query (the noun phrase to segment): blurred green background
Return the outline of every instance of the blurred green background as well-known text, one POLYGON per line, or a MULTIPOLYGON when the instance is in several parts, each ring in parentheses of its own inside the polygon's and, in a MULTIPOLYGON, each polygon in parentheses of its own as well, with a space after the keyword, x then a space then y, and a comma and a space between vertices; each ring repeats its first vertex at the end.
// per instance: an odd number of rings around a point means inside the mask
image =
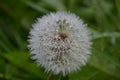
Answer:
MULTIPOLYGON (((0 0, 0 80, 49 80, 50 74, 51 73, 44 73, 44 70, 40 67, 39 67, 30 59, 29 52, 27 46, 28 42, 27 41, 29 33, 32 23, 34 23, 36 19, 37 18, 42 16, 48 13, 62 10, 67 11, 69 11, 75 14, 84 20, 85 23, 87 23, 89 28, 91 32, 93 45, 91 58, 89 60, 86 66, 82 67, 81 72, 80 70, 69 75, 69 80, 120 80, 120 0, 0 0)), ((59 76, 55 76, 55 80, 59 80, 59 76)))

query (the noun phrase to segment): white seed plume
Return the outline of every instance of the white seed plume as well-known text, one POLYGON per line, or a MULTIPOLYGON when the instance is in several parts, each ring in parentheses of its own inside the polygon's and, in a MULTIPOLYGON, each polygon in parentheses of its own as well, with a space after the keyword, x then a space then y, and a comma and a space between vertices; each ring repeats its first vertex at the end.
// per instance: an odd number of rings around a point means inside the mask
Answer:
POLYGON ((43 18, 38 18, 38 20, 32 26, 32 28, 30 32, 29 40, 29 44, 28 46, 32 55, 32 59, 36 60, 37 63, 43 67, 44 67, 47 72, 51 72, 54 74, 63 74, 63 76, 64 76, 71 72, 75 71, 79 69, 86 64, 87 61, 90 53, 91 44, 90 39, 89 33, 86 26, 83 22, 83 21, 73 14, 65 12, 55 12, 57 13, 52 13, 42 17, 43 18))

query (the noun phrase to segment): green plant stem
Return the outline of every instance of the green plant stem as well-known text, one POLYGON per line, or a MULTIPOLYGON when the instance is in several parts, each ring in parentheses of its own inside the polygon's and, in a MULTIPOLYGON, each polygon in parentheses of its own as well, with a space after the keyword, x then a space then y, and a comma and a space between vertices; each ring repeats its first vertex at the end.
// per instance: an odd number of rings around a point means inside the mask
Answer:
POLYGON ((49 80, 54 80, 54 75, 51 73, 49 80))
POLYGON ((65 76, 61 76, 61 79, 59 80, 69 80, 69 76, 67 75, 65 76))

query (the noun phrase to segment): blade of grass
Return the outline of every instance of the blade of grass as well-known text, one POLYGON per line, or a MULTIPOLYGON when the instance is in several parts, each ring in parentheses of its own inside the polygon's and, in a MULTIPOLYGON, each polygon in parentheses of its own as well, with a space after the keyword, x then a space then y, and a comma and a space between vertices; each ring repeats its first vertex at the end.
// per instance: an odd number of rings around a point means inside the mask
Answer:
POLYGON ((46 9, 32 2, 28 1, 24 1, 25 4, 30 7, 39 12, 46 13, 50 12, 46 9))
POLYGON ((42 68, 36 66, 36 64, 30 62, 29 59, 29 54, 25 52, 21 52, 17 51, 19 52, 7 53, 1 54, 2 58, 3 57, 13 64, 25 71, 33 75, 34 76, 35 76, 41 79, 42 80, 46 80, 48 77, 47 78, 48 74, 45 74, 42 69, 42 68))
POLYGON ((120 75, 119 77, 120 73, 118 71, 117 73, 117 68, 115 67, 119 67, 120 69, 120 65, 119 62, 116 62, 105 54, 101 53, 103 52, 100 53, 100 51, 94 50, 95 52, 92 56, 90 60, 89 61, 89 65, 90 65, 97 69, 98 70, 103 72, 110 76, 114 77, 116 79, 120 79, 120 75))

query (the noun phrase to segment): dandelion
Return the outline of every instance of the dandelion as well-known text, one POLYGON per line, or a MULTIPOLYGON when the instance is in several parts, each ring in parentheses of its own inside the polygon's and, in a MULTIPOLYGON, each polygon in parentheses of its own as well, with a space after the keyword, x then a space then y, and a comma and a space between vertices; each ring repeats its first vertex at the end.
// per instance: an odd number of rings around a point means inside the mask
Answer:
POLYGON ((40 65, 45 68, 45 71, 50 72, 51 72, 54 74, 61 74, 64 76, 71 72, 79 70, 83 66, 85 65, 88 59, 89 58, 91 45, 89 32, 86 26, 81 19, 79 19, 76 15, 66 12, 58 12, 54 13, 51 13, 38 19, 32 26, 32 28, 30 32, 29 40, 29 46, 30 52, 32 56, 32 59, 36 60, 39 66, 40 65))

